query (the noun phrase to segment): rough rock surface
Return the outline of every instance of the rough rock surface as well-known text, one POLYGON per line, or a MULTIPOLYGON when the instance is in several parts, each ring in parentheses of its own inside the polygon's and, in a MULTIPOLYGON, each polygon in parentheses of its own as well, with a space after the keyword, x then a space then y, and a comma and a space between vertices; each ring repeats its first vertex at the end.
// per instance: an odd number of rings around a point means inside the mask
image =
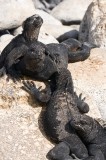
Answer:
MULTIPOLYGON (((71 64, 69 64, 69 68, 72 74, 74 80, 74 84, 79 90, 80 88, 79 93, 82 90, 85 96, 91 99, 91 102, 89 103, 88 104, 92 106, 97 106, 101 114, 102 118, 102 119, 106 121, 106 50, 98 48, 96 49, 92 49, 90 57, 85 61, 71 64)), ((98 110, 92 110, 91 113, 93 113, 98 110)), ((97 115, 96 112, 93 116, 97 115)), ((98 116, 95 117, 99 117, 99 114, 98 116)))
POLYGON ((30 16, 34 14, 35 14, 35 10, 33 2, 30 0, 7 0, 3 1, 5 0, 0 0, 0 30, 7 29, 15 28, 16 27, 20 26, 25 19, 30 16))
POLYGON ((93 0, 79 0, 81 1, 77 0, 65 0, 62 2, 54 8, 51 12, 52 15, 58 19, 64 24, 73 23, 77 23, 75 22, 79 23, 82 19, 88 6, 92 1, 93 0))
MULTIPOLYGON (((33 101, 31 99, 28 94, 21 89, 20 90, 21 84, 14 84, 12 81, 6 82, 5 78, 1 79, 0 92, 0 147, 0 160, 30 160, 46 160, 46 154, 48 151, 52 146, 49 141, 45 138, 44 137, 40 131, 38 121, 39 113, 41 112, 41 108, 33 101), (32 108, 34 107, 39 107, 37 108, 32 108)), ((40 86, 39 82, 37 86, 40 86)))
MULTIPOLYGON (((36 102, 24 91, 19 88, 23 85, 20 83, 15 84, 11 80, 7 83, 6 76, 4 78, 0 79, 1 83, 0 84, 0 147, 0 160, 13 160, 11 159, 20 160, 46 160, 46 156, 47 152, 51 149, 53 145, 46 139, 40 129, 39 123, 39 115, 41 111, 41 106, 36 102)), ((106 55, 106 50, 98 49, 93 49, 90 56, 87 61, 75 63, 69 65, 69 70, 71 71, 74 81, 74 85, 76 89, 77 93, 83 93, 83 96, 86 96, 86 100, 90 107, 90 115, 97 118, 102 118, 106 120, 106 83, 106 61, 105 63, 106 55)), ((44 89, 43 83, 39 82, 35 82, 38 87, 42 85, 44 89)))
POLYGON ((94 44, 99 45, 97 46, 104 48, 102 47, 106 47, 106 33, 105 35, 106 29, 106 1, 102 0, 95 0, 88 8, 86 12, 82 22, 80 26, 79 39, 80 40, 83 42, 85 41, 92 42, 94 44))

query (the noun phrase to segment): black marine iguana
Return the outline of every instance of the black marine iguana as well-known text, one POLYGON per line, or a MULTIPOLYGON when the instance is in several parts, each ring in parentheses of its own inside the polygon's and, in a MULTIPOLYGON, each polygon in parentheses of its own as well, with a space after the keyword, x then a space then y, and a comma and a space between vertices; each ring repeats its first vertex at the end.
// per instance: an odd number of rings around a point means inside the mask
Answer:
MULTIPOLYGON (((10 74, 17 77, 15 73, 13 68, 11 68, 11 66, 18 62, 19 60, 20 62, 20 58, 21 58, 28 53, 29 52, 27 52, 30 45, 38 40, 39 31, 42 25, 43 21, 43 19, 38 15, 36 14, 28 18, 24 21, 22 27, 23 25, 23 30, 22 34, 20 34, 13 39, 4 49, 1 54, 0 59, 0 66, 1 70, 0 74, 2 75, 2 74, 4 70, 5 69, 1 67, 5 67, 7 72, 12 73, 10 74)), ((39 44, 44 46, 44 44, 40 42, 37 43, 39 44)))
POLYGON ((33 82, 23 81, 24 86, 23 87, 26 91, 34 96, 39 102, 46 103, 47 105, 45 112, 43 116, 43 121, 44 129, 49 138, 58 144, 47 154, 47 158, 54 160, 71 160, 73 159, 70 154, 71 153, 75 154, 77 157, 83 159, 88 157, 88 152, 85 146, 72 128, 69 123, 71 119, 70 111, 72 106, 76 110, 77 106, 80 111, 82 112, 88 112, 88 105, 82 100, 76 97, 76 95, 73 90, 73 83, 72 78, 70 73, 67 69, 63 68, 62 68, 58 71, 60 72, 55 73, 56 84, 56 88, 54 92, 51 92, 50 87, 48 87, 47 92, 48 93, 40 92, 36 87, 33 82))
POLYGON ((23 75, 30 76, 33 78, 36 78, 42 80, 48 80, 55 71, 56 73, 57 69, 55 68, 63 68, 63 67, 67 68, 68 64, 68 62, 73 63, 73 62, 82 61, 88 58, 90 54, 90 49, 93 47, 87 44, 82 44, 78 41, 74 39, 69 39, 59 44, 51 44, 45 45, 42 43, 38 41, 38 37, 40 28, 43 22, 42 18, 41 17, 37 15, 30 16, 32 17, 27 18, 23 24, 23 33, 14 38, 5 48, 2 52, 0 58, 0 66, 1 70, 0 71, 0 75, 2 75, 5 68, 6 68, 7 75, 8 74, 12 77, 17 79, 19 73, 23 75), (44 54, 41 58, 41 62, 40 60, 40 56, 42 56, 43 53, 44 54), (39 63, 35 63, 38 62, 38 58, 39 56, 39 63), (39 66, 41 66, 39 71, 39 69, 39 66), (5 66, 4 67, 4 68, 1 67, 5 66))
POLYGON ((74 108, 75 107, 71 108, 71 119, 70 124, 77 133, 78 135, 82 140, 87 147, 89 153, 89 157, 84 159, 85 160, 106 160, 106 131, 96 120, 91 117, 88 116, 84 114, 80 114, 80 112, 79 111, 74 109, 74 108))

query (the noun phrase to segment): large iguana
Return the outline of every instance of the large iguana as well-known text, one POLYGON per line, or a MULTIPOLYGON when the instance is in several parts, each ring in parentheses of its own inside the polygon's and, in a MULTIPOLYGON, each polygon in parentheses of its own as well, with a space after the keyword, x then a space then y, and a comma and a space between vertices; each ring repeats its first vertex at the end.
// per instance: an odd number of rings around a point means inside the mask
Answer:
POLYGON ((55 90, 52 92, 50 86, 46 88, 46 92, 42 92, 37 89, 33 82, 24 81, 24 90, 33 95, 35 99, 37 99, 39 102, 46 103, 47 106, 43 115, 43 124, 46 135, 54 142, 58 144, 47 154, 47 158, 49 159, 56 160, 72 160, 71 154, 73 153, 74 154, 79 158, 83 159, 88 157, 88 152, 85 146, 70 125, 71 116, 70 112, 72 108, 80 110, 80 112, 88 112, 89 109, 87 104, 82 100, 77 97, 73 90, 73 83, 72 78, 70 73, 67 69, 63 68, 62 68, 57 72, 54 75, 56 82, 55 90))

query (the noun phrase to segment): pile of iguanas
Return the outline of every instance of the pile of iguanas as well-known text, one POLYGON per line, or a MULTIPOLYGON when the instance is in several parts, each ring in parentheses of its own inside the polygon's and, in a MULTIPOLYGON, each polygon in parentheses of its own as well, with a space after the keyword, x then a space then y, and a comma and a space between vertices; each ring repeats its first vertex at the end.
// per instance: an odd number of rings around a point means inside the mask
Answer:
POLYGON ((1 54, 0 61, 0 76, 4 75, 5 73, 15 81, 20 79, 23 76, 29 76, 33 79, 43 81, 46 83, 46 88, 43 92, 36 88, 35 84, 31 81, 23 81, 23 89, 35 97, 39 102, 46 103, 46 109, 43 116, 43 124, 46 135, 56 144, 54 148, 47 154, 47 158, 51 160, 71 160, 75 159, 88 160, 106 160, 106 135, 105 130, 97 121, 90 117, 85 114, 89 112, 89 108, 88 103, 84 102, 85 98, 82 99, 82 95, 78 96, 74 91, 73 81, 71 74, 67 68, 69 63, 83 61, 89 57, 91 48, 96 47, 87 43, 81 44, 78 40, 74 39, 69 39, 62 42, 58 44, 51 43, 46 45, 38 41, 39 32, 43 22, 42 18, 38 15, 33 15, 25 20, 23 24, 23 32, 12 40, 4 49, 1 54))

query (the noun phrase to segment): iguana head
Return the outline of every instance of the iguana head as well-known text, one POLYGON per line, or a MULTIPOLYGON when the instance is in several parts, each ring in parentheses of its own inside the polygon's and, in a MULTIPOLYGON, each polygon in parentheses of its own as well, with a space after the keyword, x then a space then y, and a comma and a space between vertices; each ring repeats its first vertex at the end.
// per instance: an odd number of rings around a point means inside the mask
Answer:
POLYGON ((23 25, 23 29, 29 29, 29 27, 33 27, 36 28, 41 27, 42 23, 43 23, 43 19, 37 14, 34 15, 30 17, 29 17, 24 21, 22 27, 23 25))
POLYGON ((83 138, 85 137, 85 138, 89 137, 90 133, 92 132, 93 124, 93 119, 90 117, 86 115, 81 114, 83 115, 81 115, 80 113, 79 115, 76 115, 73 119, 73 115, 71 121, 72 122, 70 122, 72 127, 74 128, 79 135, 83 138))
POLYGON ((30 42, 30 41, 37 40, 38 39, 39 31, 43 23, 43 19, 38 15, 36 14, 28 18, 24 21, 22 26, 23 28, 23 32, 24 38, 30 42))
POLYGON ((31 71, 39 71, 43 69, 45 57, 46 56, 45 53, 45 48, 39 43, 34 43, 33 45, 32 43, 28 50, 28 53, 26 55, 26 62, 29 62, 27 63, 26 64, 26 68, 31 71))

